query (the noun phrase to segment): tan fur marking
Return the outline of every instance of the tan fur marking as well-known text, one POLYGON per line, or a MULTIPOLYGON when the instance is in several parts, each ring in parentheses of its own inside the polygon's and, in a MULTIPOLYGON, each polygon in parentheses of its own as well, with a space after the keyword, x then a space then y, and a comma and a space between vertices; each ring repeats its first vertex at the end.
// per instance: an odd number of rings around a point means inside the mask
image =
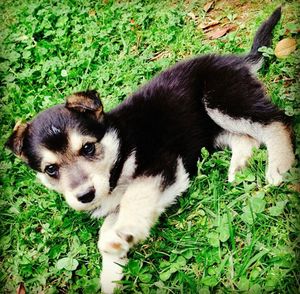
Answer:
POLYGON ((83 138, 79 133, 75 131, 71 131, 70 133, 69 131, 69 147, 71 150, 75 152, 80 150, 82 148, 83 144, 83 138))
POLYGON ((96 138, 89 136, 84 136, 74 130, 73 130, 69 132, 69 146, 71 151, 75 153, 79 152, 85 143, 94 143, 96 142, 96 138))
POLYGON ((42 170, 44 169, 46 165, 51 164, 58 164, 59 162, 59 157, 53 152, 47 149, 42 147, 40 151, 41 157, 42 155, 42 159, 41 166, 42 170))
POLYGON ((115 249, 118 250, 122 249, 121 248, 121 244, 119 243, 111 243, 110 246, 115 249))
POLYGON ((15 126, 13 130, 13 133, 10 139, 12 143, 11 147, 10 147, 15 154, 23 159, 24 159, 22 155, 23 140, 24 138, 25 132, 28 126, 28 124, 26 123, 24 124, 20 122, 22 121, 18 121, 15 126))
POLYGON ((96 118, 100 118, 101 115, 103 111, 103 109, 102 105, 98 105, 91 99, 90 98, 83 95, 77 94, 75 93, 67 98, 66 106, 69 108, 72 108, 76 110, 81 112, 85 112, 86 110, 90 111, 94 111, 95 113, 96 118))

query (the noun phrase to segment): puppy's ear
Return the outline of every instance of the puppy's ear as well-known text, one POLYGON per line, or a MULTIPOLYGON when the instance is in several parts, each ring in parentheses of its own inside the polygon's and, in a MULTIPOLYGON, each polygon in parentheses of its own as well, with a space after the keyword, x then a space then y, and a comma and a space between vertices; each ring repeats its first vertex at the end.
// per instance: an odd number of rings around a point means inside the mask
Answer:
POLYGON ((68 109, 72 109, 76 111, 83 112, 87 112, 85 113, 92 114, 96 119, 100 119, 103 113, 103 107, 98 93, 94 90, 88 90, 90 91, 78 92, 73 94, 66 98, 66 106, 68 109))
POLYGON ((23 158, 24 159, 22 155, 23 145, 24 138, 28 129, 29 125, 28 123, 24 123, 17 122, 17 123, 14 128, 13 131, 12 135, 9 137, 5 145, 8 148, 18 156, 23 158))

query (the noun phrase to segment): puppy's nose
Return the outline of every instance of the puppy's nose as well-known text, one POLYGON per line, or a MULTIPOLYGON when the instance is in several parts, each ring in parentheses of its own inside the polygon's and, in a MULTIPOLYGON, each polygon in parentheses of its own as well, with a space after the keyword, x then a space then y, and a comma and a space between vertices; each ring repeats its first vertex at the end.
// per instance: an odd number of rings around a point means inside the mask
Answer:
POLYGON ((93 188, 91 188, 87 193, 79 194, 77 197, 80 202, 84 203, 88 203, 92 201, 95 197, 95 189, 93 188))

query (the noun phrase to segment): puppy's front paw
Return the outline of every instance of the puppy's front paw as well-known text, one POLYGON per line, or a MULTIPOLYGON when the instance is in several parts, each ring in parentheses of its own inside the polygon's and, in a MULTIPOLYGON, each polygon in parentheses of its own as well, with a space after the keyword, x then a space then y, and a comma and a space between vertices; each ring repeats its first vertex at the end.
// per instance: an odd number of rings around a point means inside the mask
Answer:
POLYGON ((123 276, 122 267, 126 265, 127 261, 128 261, 126 257, 124 257, 120 258, 114 255, 103 253, 102 254, 102 269, 100 279, 101 285, 101 289, 102 293, 108 294, 112 294, 116 288, 121 288, 121 285, 115 282, 121 280, 123 276))
POLYGON ((98 246, 101 252, 102 252, 120 257, 125 257, 130 247, 130 241, 132 237, 125 234, 126 235, 122 234, 114 230, 113 230, 106 232, 99 241, 98 246))
POLYGON ((126 256, 129 249, 130 245, 128 241, 128 236, 124 235, 120 235, 116 230, 112 229, 101 233, 98 245, 100 251, 102 256, 102 268, 100 280, 101 282, 101 289, 103 293, 108 294, 112 294, 115 289, 120 287, 120 285, 114 282, 121 280, 123 276, 122 268, 127 262, 127 258, 126 256))

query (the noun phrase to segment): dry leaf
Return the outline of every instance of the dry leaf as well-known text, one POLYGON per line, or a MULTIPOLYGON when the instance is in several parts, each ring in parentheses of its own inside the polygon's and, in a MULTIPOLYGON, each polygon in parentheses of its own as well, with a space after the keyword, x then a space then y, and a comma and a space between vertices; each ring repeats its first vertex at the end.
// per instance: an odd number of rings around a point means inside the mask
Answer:
POLYGON ((211 2, 207 2, 204 6, 203 8, 205 12, 206 12, 210 11, 213 7, 214 3, 214 1, 209 1, 211 2))
POLYGON ((207 30, 212 28, 212 27, 217 25, 220 24, 220 21, 215 20, 207 23, 202 23, 199 25, 199 29, 200 28, 204 30, 207 30))
POLYGON ((278 58, 283 58, 287 56, 291 53, 296 50, 296 40, 291 38, 286 38, 278 42, 275 48, 275 56, 278 58))
POLYGON ((291 184, 287 187, 290 187, 288 188, 292 190, 300 193, 300 184, 298 183, 294 184, 291 184))
POLYGON ((149 61, 154 61, 160 59, 160 58, 169 57, 171 56, 171 53, 167 51, 163 51, 161 52, 155 53, 155 54, 151 59, 150 57, 149 61))
POLYGON ((229 30, 229 29, 225 27, 226 28, 218 28, 211 31, 206 34, 209 39, 216 39, 221 37, 225 35, 229 30))
POLYGON ((16 291, 16 294, 26 294, 26 292, 25 287, 23 283, 20 283, 16 291))

